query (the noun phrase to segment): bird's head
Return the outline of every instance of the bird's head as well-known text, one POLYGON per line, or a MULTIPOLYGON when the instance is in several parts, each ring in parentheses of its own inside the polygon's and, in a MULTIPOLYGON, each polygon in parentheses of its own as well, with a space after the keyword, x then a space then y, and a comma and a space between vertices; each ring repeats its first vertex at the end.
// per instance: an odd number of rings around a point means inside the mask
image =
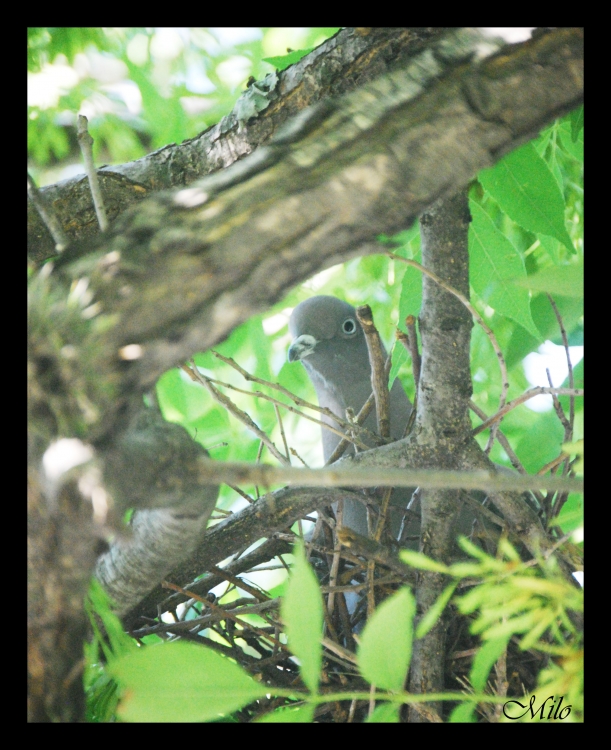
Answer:
POLYGON ((325 365, 332 366, 334 361, 339 357, 349 356, 350 352, 361 354, 366 351, 363 332, 353 307, 347 303, 334 297, 321 295, 306 299, 293 310, 289 323, 289 329, 293 339, 288 351, 289 362, 311 358, 308 364, 316 369, 326 369, 325 365))

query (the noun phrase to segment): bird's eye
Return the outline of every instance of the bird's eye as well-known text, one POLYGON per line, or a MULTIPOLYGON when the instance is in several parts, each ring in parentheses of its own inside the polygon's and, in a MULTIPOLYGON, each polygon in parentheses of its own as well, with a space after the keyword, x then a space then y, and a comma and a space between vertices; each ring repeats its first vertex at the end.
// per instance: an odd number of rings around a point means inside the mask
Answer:
POLYGON ((348 317, 342 324, 342 331, 346 334, 352 335, 356 332, 357 328, 354 319, 348 317))

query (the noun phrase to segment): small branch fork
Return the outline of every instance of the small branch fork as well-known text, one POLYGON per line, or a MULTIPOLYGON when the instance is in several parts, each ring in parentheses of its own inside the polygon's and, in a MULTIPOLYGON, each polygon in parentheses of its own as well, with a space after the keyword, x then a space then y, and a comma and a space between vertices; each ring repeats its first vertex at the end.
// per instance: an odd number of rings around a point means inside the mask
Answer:
POLYGON ((94 141, 88 131, 88 119, 83 115, 78 115, 77 137, 83 157, 97 218, 102 231, 106 230, 109 224, 99 182, 98 176, 93 157, 92 146, 94 141))

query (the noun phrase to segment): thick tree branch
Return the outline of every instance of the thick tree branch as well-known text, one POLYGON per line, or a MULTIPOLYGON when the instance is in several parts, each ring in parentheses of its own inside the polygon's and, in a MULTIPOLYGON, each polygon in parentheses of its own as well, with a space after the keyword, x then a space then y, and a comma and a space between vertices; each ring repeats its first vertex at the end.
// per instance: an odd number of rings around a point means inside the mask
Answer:
MULTIPOLYGON (((347 497, 354 498, 354 493, 340 489, 312 488, 303 487, 299 488, 286 488, 269 493, 261 498, 256 503, 229 517, 207 531, 196 549, 187 560, 177 567, 168 577, 181 583, 188 582, 186 587, 190 589, 190 582, 204 571, 209 570, 235 552, 245 549, 260 539, 273 537, 275 533, 284 531, 299 519, 316 509, 327 507, 347 497)), ((154 617, 157 613, 157 603, 166 598, 159 586, 129 613, 126 619, 128 623, 133 622, 136 617, 143 614, 154 617)), ((171 601, 176 604, 185 599, 173 597, 171 601)))
MULTIPOLYGON (((401 65, 424 48, 426 43, 447 31, 440 27, 423 28, 379 28, 343 29, 297 63, 278 74, 278 81, 270 96, 270 105, 239 128, 237 106, 218 123, 195 137, 180 144, 170 144, 136 161, 100 168, 98 172, 110 218, 115 219, 130 206, 159 191, 186 186, 210 173, 225 169, 236 161, 250 154, 269 139, 284 123, 304 109, 320 101, 346 93, 401 65)), ((89 188, 84 174, 43 188, 41 192, 53 205, 71 241, 94 238, 99 231, 89 188)), ((39 262, 53 255, 53 242, 33 207, 28 203, 28 258, 39 262)))

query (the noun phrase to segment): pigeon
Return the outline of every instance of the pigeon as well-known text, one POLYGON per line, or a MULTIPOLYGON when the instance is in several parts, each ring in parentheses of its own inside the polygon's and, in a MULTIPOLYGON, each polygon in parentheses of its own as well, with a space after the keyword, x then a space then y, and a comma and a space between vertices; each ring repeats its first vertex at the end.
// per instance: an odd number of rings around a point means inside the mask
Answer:
MULTIPOLYGON (((288 362, 301 361, 316 391, 319 405, 328 409, 342 419, 346 420, 346 410, 349 406, 356 416, 372 392, 371 370, 365 337, 353 306, 335 297, 321 295, 309 298, 294 308, 289 321, 289 329, 293 339, 288 351, 288 362)), ((413 407, 397 378, 390 389, 390 431, 393 441, 403 437, 413 407)), ((346 501, 344 507, 344 525, 362 535, 367 535, 367 512, 364 504, 358 501, 346 501)), ((413 491, 407 488, 396 488, 392 495, 391 529, 394 537, 397 538, 406 507, 413 491)), ((322 432, 323 455, 326 463, 341 439, 337 434, 323 427, 322 432)), ((377 419, 374 408, 363 425, 371 432, 376 432, 377 419)), ((419 520, 413 512, 408 536, 418 536, 419 520)), ((339 424, 330 418, 322 415, 322 421, 337 428, 339 424)), ((365 438, 364 442, 372 448, 376 443, 365 438)), ((354 445, 345 452, 354 452, 354 445)))

